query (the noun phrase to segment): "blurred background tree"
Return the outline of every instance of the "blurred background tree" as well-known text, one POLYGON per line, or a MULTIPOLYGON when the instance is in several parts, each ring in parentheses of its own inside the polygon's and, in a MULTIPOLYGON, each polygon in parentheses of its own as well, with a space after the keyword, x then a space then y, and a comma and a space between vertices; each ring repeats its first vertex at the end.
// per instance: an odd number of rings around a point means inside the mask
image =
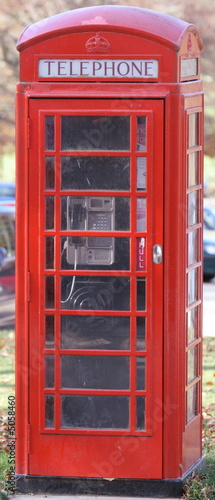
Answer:
POLYGON ((205 97, 205 153, 211 157, 215 157, 215 108, 214 104, 215 96, 215 70, 214 47, 215 19, 215 0, 208 1, 202 0, 195 1, 191 0, 122 0, 115 1, 109 0, 54 0, 2 0, 0 6, 0 73, 1 77, 0 84, 0 124, 1 128, 0 141, 0 178, 1 176, 1 160, 6 155, 14 153, 15 133, 15 93, 16 83, 19 79, 19 60, 16 43, 21 31, 28 25, 49 16, 73 9, 88 6, 104 4, 130 5, 159 11, 182 19, 197 26, 200 32, 203 42, 201 74, 204 83, 205 97))

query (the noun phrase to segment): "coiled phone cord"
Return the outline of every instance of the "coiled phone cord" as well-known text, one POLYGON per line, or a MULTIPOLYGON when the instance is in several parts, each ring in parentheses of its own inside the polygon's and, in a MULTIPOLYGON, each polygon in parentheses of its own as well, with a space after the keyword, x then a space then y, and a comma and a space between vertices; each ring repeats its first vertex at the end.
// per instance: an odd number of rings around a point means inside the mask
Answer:
MULTIPOLYGON (((71 298, 72 297, 75 285, 76 276, 74 274, 72 281, 70 291, 68 296, 65 300, 61 300, 61 304, 66 304, 71 298)), ((79 246, 75 245, 75 249, 74 264, 74 270, 75 272, 77 268, 78 258, 78 247, 79 246)))

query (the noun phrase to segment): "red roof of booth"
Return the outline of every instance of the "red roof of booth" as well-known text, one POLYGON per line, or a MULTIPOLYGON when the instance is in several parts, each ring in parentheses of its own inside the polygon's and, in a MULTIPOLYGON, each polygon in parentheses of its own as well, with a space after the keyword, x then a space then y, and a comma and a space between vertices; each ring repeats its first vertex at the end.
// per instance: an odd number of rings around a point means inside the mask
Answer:
POLYGON ((104 6, 99 6, 77 9, 66 12, 50 17, 31 25, 24 29, 17 43, 17 49, 21 51, 39 42, 71 32, 100 30, 111 31, 125 32, 142 36, 168 46, 177 52, 180 47, 185 34, 190 31, 196 34, 200 50, 202 47, 202 42, 198 31, 195 26, 177 18, 151 10, 134 7, 122 6, 115 5, 111 6, 104 6))

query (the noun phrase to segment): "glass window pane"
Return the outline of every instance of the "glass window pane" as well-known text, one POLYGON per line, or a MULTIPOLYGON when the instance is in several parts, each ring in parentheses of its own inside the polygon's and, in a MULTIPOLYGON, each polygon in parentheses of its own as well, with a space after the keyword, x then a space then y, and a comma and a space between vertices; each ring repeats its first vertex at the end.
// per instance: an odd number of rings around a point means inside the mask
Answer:
POLYGON ((195 308, 189 311, 188 314, 188 344, 198 337, 198 307, 195 307, 195 308))
POLYGON ((53 388, 54 386, 54 355, 45 355, 45 387, 48 388, 53 388))
POLYGON ((145 430, 145 397, 141 397, 139 396, 137 397, 136 398, 136 430, 142 431, 140 430, 145 430))
POLYGON ((197 230, 189 232, 188 235, 188 264, 189 266, 197 262, 198 260, 198 230, 197 230))
POLYGON ((62 376, 61 383, 61 388, 81 389, 116 390, 124 390, 129 389, 129 357, 121 356, 105 356, 77 355, 73 356, 67 355, 61 355, 61 372, 62 376))
POLYGON ((54 246, 55 238, 51 236, 45 238, 45 269, 54 269, 54 246))
POLYGON ((187 392, 187 422, 188 422, 194 418, 197 414, 197 390, 198 384, 195 384, 194 386, 190 388, 187 392))
POLYGON ((146 308, 146 279, 141 277, 139 278, 138 276, 137 281, 137 310, 140 311, 144 311, 146 308))
POLYGON ((139 157, 136 159, 137 165, 137 190, 146 190, 146 161, 147 161, 145 157, 139 157))
POLYGON ((79 190, 130 190, 130 158, 126 157, 106 156, 79 156, 77 157, 62 157, 61 162, 61 189, 68 190, 74 189, 79 190))
MULTIPOLYGON (((78 231, 80 230, 85 231, 89 230, 104 231, 126 231, 130 229, 130 200, 128 197, 96 196, 84 197, 82 196, 78 197, 66 196, 61 198, 61 229, 64 230, 78 231)), ((82 244, 85 244, 84 239, 82 244)))
POLYGON ((53 230, 54 228, 54 208, 55 200, 54 196, 46 196, 45 199, 46 206, 45 221, 45 229, 48 230, 53 230))
POLYGON ((144 198, 137 198, 137 231, 144 232, 146 231, 146 199, 144 198))
POLYGON ((145 377, 146 365, 146 361, 145 357, 140 357, 139 355, 136 359, 136 374, 137 378, 136 389, 139 390, 145 390, 145 377))
POLYGON ((77 269, 88 270, 92 269, 105 270, 129 270, 130 266, 130 242, 129 238, 97 237, 87 237, 85 238, 76 236, 71 238, 71 236, 67 238, 63 237, 61 240, 61 269, 71 269, 75 267, 77 269))
POLYGON ((75 277, 75 279, 71 276, 63 276, 61 284, 61 291, 62 295, 61 306, 63 309, 84 310, 93 310, 97 311, 108 310, 125 311, 130 309, 130 279, 122 276, 116 277, 75 277))
POLYGON ((91 150, 126 151, 130 149, 130 116, 63 116, 62 119, 61 142, 62 146, 62 150, 91 150))
POLYGON ((188 145, 189 143, 189 148, 196 146, 199 144, 198 137, 198 118, 199 114, 197 113, 193 113, 188 115, 189 119, 189 138, 188 145))
POLYGON ((188 304, 189 305, 198 300, 198 269, 194 269, 188 272, 188 304))
POLYGON ((48 309, 53 309, 54 307, 54 301, 55 297, 54 290, 54 276, 45 276, 45 308, 48 309))
POLYGON ((195 347, 189 350, 187 356, 188 354, 188 383, 190 383, 194 378, 198 376, 198 346, 195 346, 195 347))
POLYGON ((199 153, 197 152, 193 152, 188 155, 188 187, 190 187, 194 186, 198 184, 198 166, 199 153))
POLYGON ((146 318, 144 317, 137 317, 136 320, 136 349, 139 350, 145 350, 146 346, 146 340, 145 342, 146 332, 146 318))
POLYGON ((45 189, 49 190, 53 190, 55 187, 55 158, 53 157, 45 157, 45 189))
POLYGON ((198 195, 198 191, 194 191, 188 194, 188 226, 191 226, 198 223, 199 221, 198 215, 199 211, 198 195))
POLYGON ((130 347, 130 318, 126 317, 94 316, 95 315, 85 316, 70 316, 66 315, 61 317, 61 349, 77 349, 122 350, 128 350, 130 347))
POLYGON ((137 118, 137 143, 136 147, 137 151, 146 151, 146 116, 140 116, 138 117, 137 118))
POLYGON ((54 135, 55 137, 54 122, 54 116, 46 116, 45 119, 45 150, 47 151, 51 151, 55 149, 55 140, 54 135))
POLYGON ((82 429, 86 428, 93 429, 129 429, 129 398, 125 396, 107 396, 63 395, 62 398, 62 419, 61 428, 75 428, 82 429))
POLYGON ((48 394, 49 395, 45 395, 45 427, 48 428, 54 428, 54 395, 48 394))
POLYGON ((49 315, 45 316, 45 348, 48 349, 53 349, 54 347, 54 316, 52 315, 49 315))

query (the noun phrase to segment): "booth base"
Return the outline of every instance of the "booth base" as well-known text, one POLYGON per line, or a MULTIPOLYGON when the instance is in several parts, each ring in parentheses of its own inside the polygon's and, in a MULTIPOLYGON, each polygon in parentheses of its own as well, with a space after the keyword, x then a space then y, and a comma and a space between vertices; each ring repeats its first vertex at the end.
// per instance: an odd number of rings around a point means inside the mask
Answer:
POLYGON ((183 493, 183 487, 186 480, 190 476, 195 472, 202 472, 205 468, 205 460, 203 456, 183 477, 176 479, 115 479, 110 481, 97 478, 82 478, 58 477, 23 475, 16 475, 16 493, 33 494, 69 495, 91 495, 129 497, 144 497, 155 498, 157 495, 160 498, 179 498, 183 493))

